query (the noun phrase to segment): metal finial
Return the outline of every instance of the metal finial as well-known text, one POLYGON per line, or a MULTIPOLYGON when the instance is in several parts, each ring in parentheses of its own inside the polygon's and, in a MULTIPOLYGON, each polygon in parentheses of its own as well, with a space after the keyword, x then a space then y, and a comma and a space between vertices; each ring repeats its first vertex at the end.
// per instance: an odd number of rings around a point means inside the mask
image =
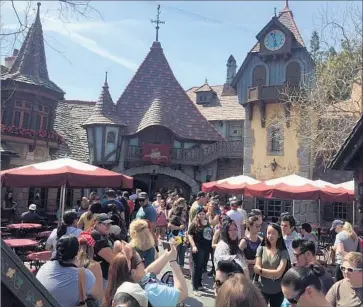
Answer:
POLYGON ((105 75, 105 83, 107 83, 108 73, 106 70, 105 75))
POLYGON ((205 84, 208 84, 208 80, 206 76, 205 80, 205 84))
POLYGON ((36 21, 39 21, 40 23, 40 9, 41 3, 39 2, 38 1, 37 6, 38 6, 36 16, 36 21))
POLYGON ((285 0, 285 9, 289 9, 289 7, 288 0, 285 0))
POLYGON ((274 11, 274 16, 277 17, 277 10, 275 6, 274 11))
POLYGON ((151 23, 155 23, 156 25, 155 30, 156 28, 156 41, 158 41, 159 29, 160 28, 159 25, 161 24, 165 24, 165 21, 161 21, 160 18, 160 5, 158 5, 157 10, 157 19, 155 20, 151 20, 151 23))

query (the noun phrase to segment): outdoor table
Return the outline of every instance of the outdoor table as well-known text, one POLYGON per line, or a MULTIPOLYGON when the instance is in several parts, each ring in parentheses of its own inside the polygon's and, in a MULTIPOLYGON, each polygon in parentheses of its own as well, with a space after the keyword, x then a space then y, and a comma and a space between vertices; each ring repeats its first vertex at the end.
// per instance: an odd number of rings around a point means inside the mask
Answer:
POLYGON ((48 238, 52 232, 53 231, 44 231, 39 233, 38 232, 37 237, 42 238, 48 238))
POLYGON ((30 261, 30 267, 31 269, 34 264, 36 271, 37 269, 38 271, 42 264, 51 259, 52 253, 51 251, 44 251, 40 252, 36 252, 32 253, 27 256, 27 261, 30 261))
POLYGON ((19 223, 15 224, 10 224, 7 226, 10 231, 14 233, 13 237, 22 238, 26 237, 30 234, 37 232, 39 229, 43 227, 41 224, 33 223, 19 223))
POLYGON ((34 240, 26 239, 5 239, 4 242, 11 248, 19 248, 24 247, 37 246, 38 244, 38 242, 34 240))

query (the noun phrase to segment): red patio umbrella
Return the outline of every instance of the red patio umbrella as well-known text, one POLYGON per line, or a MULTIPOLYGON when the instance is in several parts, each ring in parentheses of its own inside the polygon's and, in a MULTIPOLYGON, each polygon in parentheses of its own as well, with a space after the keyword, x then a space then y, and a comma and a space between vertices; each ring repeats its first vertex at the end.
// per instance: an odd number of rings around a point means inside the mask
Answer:
POLYGON ((269 180, 253 185, 249 186, 245 188, 245 196, 259 197, 264 198, 276 198, 288 200, 318 200, 320 196, 320 189, 316 186, 314 186, 313 181, 300 176, 294 174, 287 176, 269 180))
POLYGON ((65 185, 71 187, 83 188, 98 187, 117 187, 122 186, 123 188, 130 189, 133 187, 133 178, 116 172, 111 171, 92 165, 84 163, 68 158, 61 158, 63 159, 52 160, 36 164, 29 165, 2 171, 0 173, 2 185, 16 187, 27 187, 31 186, 42 187, 57 187, 65 185))
POLYGON ((255 179, 244 175, 239 175, 241 176, 235 176, 224 179, 223 179, 216 181, 205 183, 202 184, 202 190, 205 192, 212 192, 212 191, 216 192, 239 193, 243 193, 245 187, 259 183, 261 181, 259 181, 255 179))
POLYGON ((101 187, 117 187, 121 186, 130 190, 133 186, 133 178, 128 176, 68 158, 61 158, 63 159, 52 160, 36 164, 29 165, 2 171, 0 173, 2 185, 13 187, 28 187, 32 186, 43 187, 61 187, 61 219, 62 221, 65 205, 65 191, 67 186, 80 188, 101 187))

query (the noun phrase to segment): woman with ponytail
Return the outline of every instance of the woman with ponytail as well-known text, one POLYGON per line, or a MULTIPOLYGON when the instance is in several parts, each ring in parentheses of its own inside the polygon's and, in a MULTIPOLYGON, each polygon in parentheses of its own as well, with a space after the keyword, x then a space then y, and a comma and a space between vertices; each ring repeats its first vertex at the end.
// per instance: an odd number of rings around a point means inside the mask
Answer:
POLYGON ((322 291, 322 286, 319 278, 325 273, 324 268, 316 264, 312 264, 307 267, 293 267, 287 271, 282 279, 281 284, 282 291, 286 299, 293 305, 297 305, 303 307, 332 307, 325 298, 324 294, 322 291))
MULTIPOLYGON (((64 235, 57 241, 56 245, 55 254, 50 261, 46 262, 39 270, 36 277, 56 300, 61 307, 77 307, 79 300, 79 270, 76 264, 76 257, 78 252, 79 246, 77 238, 71 235, 64 235)), ((85 279, 84 283, 86 295, 92 295, 91 289, 94 287, 96 279, 93 273, 89 270, 85 268, 85 279)))
POLYGON ((52 257, 56 256, 55 255, 55 248, 57 244, 57 241, 64 235, 72 235, 76 237, 78 237, 82 231, 82 230, 77 228, 78 216, 76 212, 74 211, 66 211, 63 216, 63 221, 61 225, 57 228, 53 230, 47 240, 46 245, 46 249, 48 250, 52 250, 52 257))

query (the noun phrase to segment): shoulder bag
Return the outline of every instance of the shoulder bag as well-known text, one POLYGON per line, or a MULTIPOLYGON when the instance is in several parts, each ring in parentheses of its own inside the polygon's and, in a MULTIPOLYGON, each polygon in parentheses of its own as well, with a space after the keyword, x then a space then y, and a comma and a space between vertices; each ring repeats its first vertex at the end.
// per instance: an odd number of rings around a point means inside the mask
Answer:
POLYGON ((78 271, 78 275, 79 295, 79 302, 77 306, 78 307, 97 307, 99 306, 98 302, 94 299, 90 297, 87 297, 85 287, 85 270, 84 268, 80 268, 78 271))

